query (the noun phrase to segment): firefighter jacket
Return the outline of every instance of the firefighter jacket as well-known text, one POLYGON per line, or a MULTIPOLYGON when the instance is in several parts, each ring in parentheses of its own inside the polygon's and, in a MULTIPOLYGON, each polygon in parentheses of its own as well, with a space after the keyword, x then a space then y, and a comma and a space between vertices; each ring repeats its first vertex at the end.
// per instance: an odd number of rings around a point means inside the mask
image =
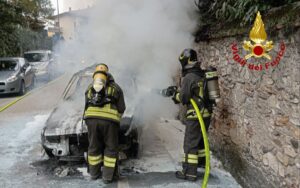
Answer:
POLYGON ((197 68, 198 69, 193 69, 186 72, 185 72, 184 76, 181 81, 181 88, 175 95, 175 101, 182 103, 182 104, 187 106, 186 118, 189 120, 196 120, 197 118, 196 112, 191 103, 190 104, 190 99, 193 98, 196 102, 198 106, 203 117, 204 118, 210 117, 212 112, 212 107, 209 100, 205 77, 205 71, 202 70, 197 68))
POLYGON ((123 92, 121 88, 112 80, 114 79, 109 79, 108 83, 107 83, 105 88, 101 91, 100 92, 100 101, 96 103, 94 102, 93 101, 95 97, 96 93, 94 89, 91 84, 88 88, 85 94, 85 106, 84 119, 93 118, 113 121, 114 122, 119 123, 122 115, 126 109, 123 92))

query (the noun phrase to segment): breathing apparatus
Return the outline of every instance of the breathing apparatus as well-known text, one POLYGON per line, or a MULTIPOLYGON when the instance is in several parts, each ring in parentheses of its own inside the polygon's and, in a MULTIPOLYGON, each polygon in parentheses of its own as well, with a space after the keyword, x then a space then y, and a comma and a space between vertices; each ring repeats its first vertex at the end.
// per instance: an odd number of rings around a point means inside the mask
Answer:
POLYGON ((92 98, 90 102, 92 104, 96 106, 101 106, 101 102, 103 97, 104 92, 103 91, 106 85, 107 79, 108 69, 107 65, 103 64, 101 64, 97 66, 93 75, 93 89, 95 90, 95 94, 92 98))
POLYGON ((220 99, 220 91, 218 81, 217 69, 213 67, 209 67, 206 72, 205 75, 207 86, 209 96, 210 102, 211 100, 214 104, 217 103, 220 99))

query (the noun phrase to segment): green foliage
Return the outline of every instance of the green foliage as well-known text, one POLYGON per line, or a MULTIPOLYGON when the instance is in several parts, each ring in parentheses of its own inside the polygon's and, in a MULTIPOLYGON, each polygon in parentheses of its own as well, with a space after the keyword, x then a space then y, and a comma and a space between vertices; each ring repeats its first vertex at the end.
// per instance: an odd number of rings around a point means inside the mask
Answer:
POLYGON ((9 2, 4 1, 0 1, 0 57, 5 56, 21 56, 23 52, 27 50, 38 49, 49 49, 51 46, 51 41, 44 32, 43 27, 43 23, 38 19, 46 16, 51 15, 51 5, 50 8, 43 8, 39 10, 35 7, 48 6, 46 2, 50 3, 50 1, 46 0, 37 1, 23 0, 18 1, 14 0, 9 2), (37 6, 33 5, 32 2, 45 2, 37 6))
POLYGON ((255 16, 257 11, 264 13, 271 8, 280 6, 292 3, 298 1, 296 0, 241 0, 215 0, 205 4, 207 7, 201 7, 203 0, 198 0, 197 4, 200 11, 200 16, 205 15, 210 15, 211 20, 217 21, 225 23, 228 23, 236 21, 240 21, 243 25, 252 22, 255 16), (204 8, 206 11, 203 12, 204 8))
POLYGON ((46 18, 52 16, 54 10, 53 9, 50 0, 11 0, 10 4, 20 10, 23 17, 23 20, 27 26, 33 30, 38 31, 42 29, 43 27, 43 22, 39 20, 41 20, 41 18, 46 18))
POLYGON ((199 23, 200 31, 203 30, 203 27, 210 28, 215 28, 216 30, 221 29, 225 26, 232 25, 241 27, 252 24, 255 18, 257 11, 260 11, 262 15, 267 14, 269 10, 275 7, 280 7, 291 4, 300 0, 211 0, 213 1, 205 0, 197 0, 196 5, 198 6, 200 19, 199 18, 199 23))
POLYGON ((11 56, 22 56, 23 52, 30 50, 47 49, 51 49, 52 45, 52 41, 51 38, 48 38, 45 33, 41 32, 35 32, 31 30, 20 27, 12 29, 12 32, 9 32, 9 33, 5 30, 0 29, 0 57, 11 56))

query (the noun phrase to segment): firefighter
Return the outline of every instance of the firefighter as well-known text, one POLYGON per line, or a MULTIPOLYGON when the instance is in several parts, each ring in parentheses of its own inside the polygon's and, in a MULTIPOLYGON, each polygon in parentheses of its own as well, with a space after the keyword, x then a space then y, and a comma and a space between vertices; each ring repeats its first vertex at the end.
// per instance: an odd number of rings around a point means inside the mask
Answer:
MULTIPOLYGON (((185 49, 181 54, 179 58, 182 68, 182 73, 181 88, 179 91, 171 92, 173 96, 172 98, 175 103, 181 103, 187 107, 187 110, 185 118, 183 122, 186 126, 184 138, 184 155, 182 165, 183 169, 175 174, 177 178, 182 179, 193 181, 197 181, 197 167, 205 167, 205 155, 204 144, 200 127, 196 112, 190 102, 191 98, 195 100, 201 112, 207 129, 210 123, 210 119, 212 111, 212 106, 210 103, 207 87, 205 85, 205 71, 200 68, 201 61, 198 61, 196 50, 190 49, 185 49)), ((174 87, 170 86, 169 89, 174 91, 174 87)))
POLYGON ((108 71, 108 66, 104 64, 101 64, 97 66, 93 76, 93 83, 88 88, 85 94, 86 101, 84 117, 88 130, 89 147, 88 148, 88 158, 89 172, 93 180, 102 177, 104 183, 109 183, 118 178, 118 137, 121 117, 125 110, 125 103, 122 89, 118 85, 108 71), (104 169, 101 171, 102 164, 104 169))

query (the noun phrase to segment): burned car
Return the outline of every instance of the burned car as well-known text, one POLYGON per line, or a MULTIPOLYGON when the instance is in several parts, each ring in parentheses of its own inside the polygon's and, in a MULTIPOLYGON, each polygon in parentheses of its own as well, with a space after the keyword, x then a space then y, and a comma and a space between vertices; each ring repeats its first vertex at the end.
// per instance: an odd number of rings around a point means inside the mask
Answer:
MULTIPOLYGON (((41 133, 42 145, 47 155, 51 158, 56 158, 62 161, 79 161, 84 160, 88 147, 88 134, 86 125, 82 119, 84 108, 84 93, 90 83, 92 83, 92 77, 95 65, 74 74, 64 91, 61 102, 53 111, 50 115, 41 133)), ((121 120, 119 135, 119 158, 122 160, 130 157, 137 158, 138 150, 138 132, 137 127, 134 123, 134 108, 130 103, 131 93, 124 92, 126 103, 126 110, 121 120)), ((126 77, 119 80, 124 83, 119 85, 126 85, 127 89, 133 92, 136 88, 133 78, 126 77)))

